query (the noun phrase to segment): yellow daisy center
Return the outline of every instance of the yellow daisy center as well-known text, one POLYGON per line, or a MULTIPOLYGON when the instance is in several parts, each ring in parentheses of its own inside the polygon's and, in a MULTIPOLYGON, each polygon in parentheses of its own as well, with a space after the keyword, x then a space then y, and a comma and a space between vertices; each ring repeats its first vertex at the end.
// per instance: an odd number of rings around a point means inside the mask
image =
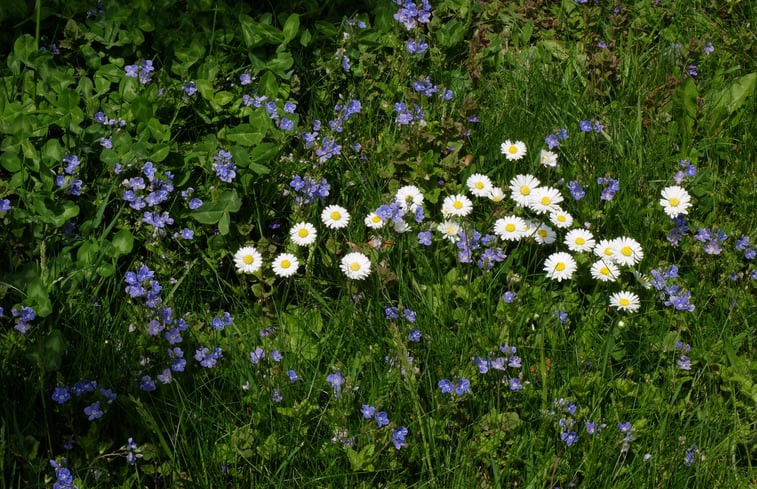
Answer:
POLYGON ((555 268, 557 271, 561 271, 565 270, 566 266, 562 261, 555 266, 555 268))
POLYGON ((291 262, 289 260, 285 259, 283 260, 282 260, 280 264, 281 268, 287 269, 288 268, 291 266, 291 262))
POLYGON ((631 256, 633 252, 633 250, 628 246, 624 246, 621 250, 622 254, 625 256, 631 256))
POLYGON ((613 252, 611 247, 606 247, 604 250, 604 254, 607 256, 612 256, 613 252))
POLYGON ((567 219, 566 218, 564 215, 558 215, 557 217, 557 221, 562 222, 566 222, 567 219))
POLYGON ((608 267, 605 266, 600 269, 600 273, 603 275, 610 275, 610 271, 608 267))
POLYGON ((309 235, 309 231, 305 228, 301 228, 298 232, 299 237, 304 238, 308 236, 309 235))
POLYGON ((580 246, 580 245, 584 245, 586 241, 585 240, 583 237, 577 237, 575 241, 576 244, 580 246))
POLYGON ((453 227, 447 227, 446 229, 446 233, 449 235, 453 235, 456 234, 457 230, 453 227))
POLYGON ((337 221, 341 219, 341 213, 337 211, 333 211, 330 215, 331 219, 335 221, 337 221))
POLYGON ((516 154, 518 151, 518 147, 514 145, 510 145, 508 148, 508 152, 511 154, 516 154))
POLYGON ((502 196, 500 194, 496 194, 492 196, 491 200, 496 203, 496 202, 500 202, 502 200, 502 196))
POLYGON ((520 187, 520 193, 523 195, 529 195, 531 192, 531 190, 529 186, 524 185, 520 187))
POLYGON ((377 215, 375 215, 371 218, 372 222, 377 223, 381 222, 383 220, 377 215))
POLYGON ((541 200, 542 205, 548 205, 552 202, 551 201, 550 197, 546 196, 543 196, 541 200))
POLYGON ((475 184, 475 188, 479 189, 479 190, 484 188, 484 186, 483 182, 479 181, 478 180, 475 184))
POLYGON ((678 199, 674 197, 669 200, 671 206, 675 207, 679 205, 680 202, 679 199, 678 199))
POLYGON ((463 207, 463 203, 461 201, 457 200, 455 202, 454 200, 453 206, 454 208, 459 210, 460 209, 463 207))
POLYGON ((625 307, 630 305, 630 300, 627 298, 624 297, 620 299, 619 302, 620 305, 625 307))
POLYGON ((542 238, 544 238, 548 236, 548 232, 544 229, 539 229, 537 233, 542 238))
POLYGON ((516 226, 512 223, 508 223, 505 227, 506 231, 509 232, 514 232, 516 228, 516 226))
POLYGON ((354 262, 350 264, 350 268, 352 271, 356 271, 360 270, 361 266, 358 262, 354 262))
POLYGON ((243 258, 243 262, 248 265, 251 265, 254 261, 254 256, 252 255, 245 255, 243 258))

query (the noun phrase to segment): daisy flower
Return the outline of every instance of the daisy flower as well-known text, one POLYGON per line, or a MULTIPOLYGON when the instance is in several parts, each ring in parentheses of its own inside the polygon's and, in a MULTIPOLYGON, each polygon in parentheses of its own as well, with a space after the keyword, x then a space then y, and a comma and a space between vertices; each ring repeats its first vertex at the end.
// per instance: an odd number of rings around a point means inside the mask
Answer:
POLYGON ((282 253, 275 258, 272 264, 272 267, 274 274, 280 277, 288 277, 296 273, 299 265, 297 257, 292 254, 286 253, 282 253))
POLYGON ((520 206, 527 206, 534 190, 539 187, 540 183, 538 179, 532 175, 518 175, 510 181, 511 198, 520 206))
POLYGON ((602 259, 606 261, 615 261, 615 250, 614 250, 616 239, 611 240, 601 239, 596 245, 593 251, 595 255, 602 259))
POLYGON ((384 220, 374 212, 372 212, 366 216, 364 220, 364 224, 368 227, 372 229, 378 229, 384 226, 384 220))
POLYGON ((345 275, 349 278, 357 280, 363 280, 370 274, 371 268, 371 263, 367 256, 358 252, 353 252, 344 256, 341 261, 340 268, 345 275))
POLYGON ((458 224, 451 221, 444 221, 437 226, 437 230, 442 233, 444 238, 449 240, 456 243, 459 239, 459 235, 460 227, 458 224))
POLYGON ((398 202, 405 211, 415 211, 415 209, 423 203, 424 198, 422 192, 415 186, 402 186, 397 192, 395 196, 395 201, 398 202))
POLYGON ((539 214, 549 213, 559 208, 558 204, 562 202, 563 198, 559 191, 552 187, 538 187, 531 192, 529 201, 528 202, 528 207, 539 214))
POLYGON ((572 225, 573 221, 573 217, 568 213, 559 208, 558 209, 550 213, 550 220, 553 225, 558 228, 568 228, 572 225))
POLYGON ((514 241, 520 240, 524 235, 526 227, 526 223, 522 218, 515 216, 507 216, 494 222, 494 233, 503 240, 514 241))
POLYGON ((549 256, 545 262, 544 270, 547 274, 547 277, 559 281, 570 279, 577 268, 577 264, 571 255, 565 252, 557 252, 549 256))
POLYGON ((644 254, 641 245, 635 240, 629 237, 622 237, 614 240, 613 253, 616 263, 621 265, 632 266, 638 263, 643 258, 644 254))
POLYGON ((488 176, 476 173, 472 175, 467 179, 466 184, 469 190, 474 196, 481 197, 488 197, 493 187, 492 183, 488 176))
POLYGON ((640 306, 640 299, 634 292, 622 291, 612 294, 610 297, 610 306, 618 308, 619 310, 623 310, 631 312, 634 312, 638 310, 640 306))
POLYGON ((262 256, 257 250, 257 249, 251 246, 247 246, 239 249, 234 256, 234 262, 238 272, 242 273, 251 274, 257 272, 262 266, 262 256))
POLYGON ((523 142, 519 141, 514 142, 507 140, 501 144, 501 153, 505 155, 507 160, 514 161, 522 159, 526 154, 527 151, 526 146, 523 142))
POLYGON ((443 200, 442 211, 443 216, 458 216, 463 217, 469 215, 473 208, 472 201, 465 196, 460 194, 448 196, 443 200))
POLYGON ((337 229, 345 228, 349 224, 350 215, 347 210, 340 206, 336 205, 329 205, 321 212, 321 218, 323 222, 328 228, 337 229))
POLYGON ((604 282, 615 281, 620 273, 619 269, 612 261, 600 259, 593 264, 590 269, 591 274, 594 279, 604 282))
POLYGON ((489 192, 488 197, 492 202, 497 203, 501 202, 504 199, 505 195, 503 191, 500 187, 492 187, 491 191, 489 192))
POLYGON ((312 224, 305 222, 301 222, 294 225, 290 230, 290 237, 294 243, 300 246, 307 246, 315 242, 317 232, 315 228, 312 224))
POLYGON ((662 197, 659 201, 665 212, 670 218, 674 218, 680 215, 684 215, 688 213, 687 210, 691 205, 691 198, 686 190, 679 186, 671 186, 663 189, 661 193, 662 197))
POLYGON ((556 234, 554 230, 550 227, 542 223, 535 227, 535 228, 531 235, 538 244, 550 244, 556 242, 556 234))
POLYGON ((551 167, 555 167, 558 165, 557 158, 557 154, 547 150, 541 150, 540 157, 540 161, 543 166, 551 167))
POLYGON ((410 231, 410 227, 406 222, 401 220, 402 221, 394 221, 393 224, 393 228, 395 232, 400 233, 404 233, 410 231))
POLYGON ((594 237, 590 231, 583 229, 575 229, 568 232, 565 238, 564 242, 569 249, 569 250, 577 252, 591 251, 595 245, 594 237))

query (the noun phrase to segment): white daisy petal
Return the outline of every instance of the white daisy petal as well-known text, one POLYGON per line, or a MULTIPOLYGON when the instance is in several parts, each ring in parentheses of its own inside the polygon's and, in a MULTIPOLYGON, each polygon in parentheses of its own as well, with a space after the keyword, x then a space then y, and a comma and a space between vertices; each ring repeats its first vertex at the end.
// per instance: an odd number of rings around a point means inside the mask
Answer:
POLYGON ((343 257, 340 264, 340 268, 347 277, 356 280, 363 280, 371 273, 371 263, 367 256, 358 252, 352 252, 343 257))
POLYGON ((247 246, 239 249, 234 256, 234 263, 239 273, 251 274, 257 272, 262 266, 262 256, 257 250, 257 249, 251 246, 247 246))

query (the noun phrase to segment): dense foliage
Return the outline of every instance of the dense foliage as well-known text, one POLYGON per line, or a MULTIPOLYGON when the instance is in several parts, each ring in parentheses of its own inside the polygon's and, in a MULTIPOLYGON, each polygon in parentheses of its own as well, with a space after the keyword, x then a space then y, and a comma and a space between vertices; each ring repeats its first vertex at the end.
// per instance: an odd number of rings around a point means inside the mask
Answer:
POLYGON ((2 487, 745 487, 755 483, 757 400, 755 349, 757 203, 754 9, 750 1, 477 0, 329 2, 137 1, 39 1, 0 7, 4 27, 0 73, 0 462, 2 487))

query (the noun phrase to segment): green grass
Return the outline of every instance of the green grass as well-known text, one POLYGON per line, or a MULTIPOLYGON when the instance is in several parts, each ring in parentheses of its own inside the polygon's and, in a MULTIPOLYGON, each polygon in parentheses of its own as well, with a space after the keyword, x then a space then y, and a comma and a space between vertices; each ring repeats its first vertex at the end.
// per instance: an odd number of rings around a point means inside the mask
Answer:
MULTIPOLYGON (((9 199, 11 211, 0 211, 0 325, 0 413, 0 487, 46 487, 56 480, 51 458, 71 469, 78 487, 614 487, 747 487, 756 481, 754 322, 755 265, 736 242, 747 235, 755 247, 755 67, 754 10, 750 2, 587 3, 448 0, 434 3, 431 22, 410 33, 392 17, 400 6, 386 0, 324 7, 303 1, 267 10, 206 0, 181 11, 168 2, 106 3, 104 11, 86 20, 89 2, 44 2, 40 12, 0 9, 0 19, 9 22, 0 77, 0 199, 9 199), (543 262, 564 244, 538 245, 532 240, 499 243, 507 257, 488 271, 458 259, 458 248, 435 231, 445 196, 466 191, 465 180, 472 173, 484 173, 506 192, 513 176, 529 173, 562 192, 564 209, 599 239, 631 236, 644 248, 641 264, 623 268, 618 283, 601 283, 590 278, 591 255, 577 253, 578 273, 566 282, 547 279, 543 262), (160 283, 162 304, 187 323, 179 345, 145 331, 159 312, 125 291, 125 275, 145 263, 160 283), (425 195, 423 223, 406 216, 410 231, 370 230, 362 221, 404 185, 417 185, 425 195), (692 196, 687 232, 676 246, 666 238, 673 225, 659 204, 660 190, 673 184, 679 160, 689 160, 698 171, 681 184, 692 196), (124 179, 138 177, 149 159, 162 179, 170 170, 175 189, 155 208, 131 209, 123 199, 124 179), (673 264, 679 268, 674 283, 690 292, 694 311, 676 311, 642 283, 673 264), (298 206, 289 183, 295 174, 327 179, 331 187, 326 201, 298 206), (316 121, 343 146, 341 155, 324 162, 298 137, 316 121), (284 118, 283 102, 297 102, 294 131, 281 130, 263 109, 243 105, 242 94, 267 95, 284 118), (81 158, 82 196, 72 196, 54 183, 67 152, 81 158), (370 257, 372 272, 364 281, 346 279, 338 266, 342 255, 358 250, 370 257), (515 346, 522 365, 480 374, 473 357, 500 357, 501 345, 515 346), (250 276, 236 273, 233 254, 242 246, 255 245, 265 259, 264 269, 250 276), (292 279, 275 278, 269 263, 283 251, 296 253, 302 266, 292 279), (347 229, 327 230, 319 216, 329 204, 343 205, 353 217, 347 229), (212 162, 219 149, 232 151, 238 172, 232 183, 218 180, 212 162), (629 314, 607 306, 611 292, 630 289, 641 298, 641 310, 629 314), (570 137, 559 142, 557 168, 539 165, 546 137, 564 127, 570 137), (315 224, 319 234, 313 247, 298 248, 287 234, 301 220, 315 224), (358 99, 363 107, 338 132, 328 129, 335 107, 358 99), (166 386, 156 379, 171 363, 166 350, 181 346, 187 366, 166 386), (142 221, 144 210, 169 211, 175 222, 164 235, 142 221), (729 235, 716 255, 694 237, 701 227, 729 235), (499 148, 505 139, 525 141, 529 152, 521 161, 506 161, 499 148), (124 67, 147 59, 156 64, 152 82, 126 77, 124 67), (396 102, 423 108, 424 123, 397 124, 396 102), (11 311, 22 305, 38 310, 29 333, 20 334, 11 311), (111 404, 97 391, 76 396, 71 387, 86 379, 119 395, 111 404), (213 368, 204 368, 193 356, 200 346, 224 351, 213 368), (598 176, 617 179, 621 188, 611 201, 602 200, 598 176), (440 380, 470 380, 470 394, 444 394, 440 380), (386 412, 391 423, 381 427, 360 413, 365 404, 386 412), (410 56, 403 46, 408 37, 428 40, 428 54, 410 56), (411 86, 428 75, 440 91, 427 99, 411 86), (119 130, 92 119, 98 110, 127 123, 119 130), (180 192, 192 187, 204 205, 191 212, 180 192), (127 441, 131 436, 141 451, 135 466, 127 463, 127 441), (82 410, 97 400, 105 413, 91 422, 82 410), (210 322, 227 310, 235 320, 216 331, 210 322), (601 121, 602 132, 580 132, 580 120, 601 121), (587 195, 574 201, 566 185, 578 180, 587 195), (65 385, 72 398, 60 405, 50 396, 65 385), (406 445, 395 449, 392 434, 406 426, 406 445), (326 377, 336 372, 344 377, 339 396, 326 377), (171 237, 186 226, 196 233, 192 241, 171 237), (417 232, 431 230, 434 243, 420 246, 417 232), (150 393, 139 388, 145 374, 158 384, 150 393), (192 79, 201 90, 191 97, 182 88, 192 79), (239 85, 240 73, 256 75, 250 87, 239 85), (676 364, 684 353, 691 359, 690 371, 676 364), (399 319, 385 319, 389 306, 398 307, 399 319), (633 428, 627 440, 618 425, 628 421, 633 428), (249 357, 258 347, 266 354, 257 364, 249 357), (407 338, 414 327, 423 334, 419 343, 407 338), (513 304, 501 300, 506 291, 518 294, 513 304), (403 319, 403 309, 416 312, 414 323, 403 319), (601 426, 597 436, 587 433, 588 422, 601 426), (350 73, 340 67, 343 54, 350 58, 350 73), (510 380, 518 378, 524 388, 511 391, 510 380), (100 145, 112 135, 113 149, 100 145), (439 97, 449 87, 452 101, 439 97)), ((465 232, 491 233, 495 220, 510 214, 540 219, 506 197, 500 204, 473 197, 474 213, 459 222, 465 232)))

